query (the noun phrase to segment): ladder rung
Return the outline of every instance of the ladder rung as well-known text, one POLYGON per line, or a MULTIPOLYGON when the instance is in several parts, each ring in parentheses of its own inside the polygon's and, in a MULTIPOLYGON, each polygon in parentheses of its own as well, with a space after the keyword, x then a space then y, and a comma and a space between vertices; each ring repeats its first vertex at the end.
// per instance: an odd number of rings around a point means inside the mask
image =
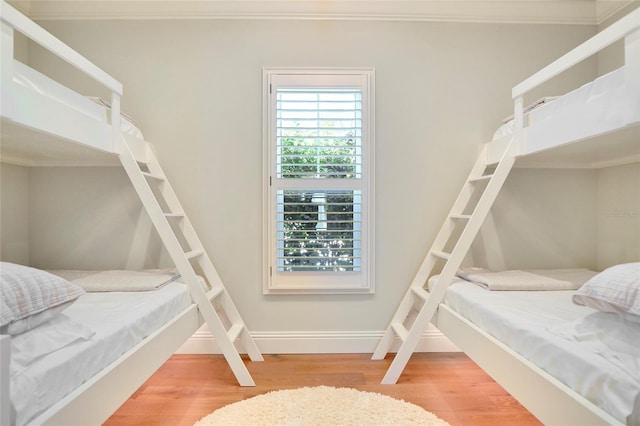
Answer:
POLYGON ((448 260, 451 254, 440 251, 434 251, 430 253, 432 254, 432 255, 445 260, 448 260))
POLYGON ((449 217, 452 219, 469 220, 471 217, 471 215, 459 214, 454 214, 449 217))
POLYGON ((477 176, 479 177, 474 177, 469 179, 469 183, 481 182, 485 182, 491 179, 493 175, 494 174, 486 174, 488 175, 477 176))
POLYGON ((186 255, 187 259, 190 259, 201 256, 204 254, 204 251, 200 250, 192 250, 194 251, 185 252, 185 257, 186 255))
POLYGON ((165 179, 164 176, 159 175, 155 175, 151 173, 147 172, 142 172, 143 175, 148 178, 151 179, 162 181, 166 180, 165 179))
POLYGON ((403 342, 405 341, 408 335, 408 331, 401 322, 395 322, 391 324, 391 326, 396 334, 401 340, 403 342))
POLYGON ((167 218, 178 218, 180 219, 185 217, 184 213, 164 213, 164 216, 167 218))
POLYGON ((429 293, 421 287, 413 287, 411 288, 414 294, 426 302, 427 298, 429 297, 429 293))
POLYGON ((216 298, 221 295, 224 291, 226 289, 222 286, 217 287, 213 288, 207 292, 207 296, 210 301, 216 298))
POLYGON ((233 324, 227 332, 227 336, 228 335, 230 340, 233 341, 237 338, 238 338, 240 334, 243 330, 244 329, 244 325, 240 323, 235 323, 237 324, 233 324))

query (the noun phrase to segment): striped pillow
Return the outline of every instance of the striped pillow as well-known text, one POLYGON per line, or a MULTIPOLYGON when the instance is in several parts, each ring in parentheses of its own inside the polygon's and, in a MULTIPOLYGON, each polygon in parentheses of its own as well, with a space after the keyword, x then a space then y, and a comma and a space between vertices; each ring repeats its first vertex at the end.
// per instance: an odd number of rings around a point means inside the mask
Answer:
POLYGON ((62 278, 44 271, 29 267, 6 262, 0 262, 0 332, 15 335, 31 329, 48 320, 63 310, 85 292, 82 288, 69 282, 62 278))
POLYGON ((588 306, 601 311, 616 313, 631 321, 640 322, 640 262, 618 265, 608 268, 585 283, 573 296, 573 302, 579 305, 588 306))

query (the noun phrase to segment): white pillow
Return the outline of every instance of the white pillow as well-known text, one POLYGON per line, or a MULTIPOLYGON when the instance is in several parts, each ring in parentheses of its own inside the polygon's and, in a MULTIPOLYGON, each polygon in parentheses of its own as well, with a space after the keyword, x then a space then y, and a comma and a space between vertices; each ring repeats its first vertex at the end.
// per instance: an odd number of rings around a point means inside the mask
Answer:
POLYGON ((6 262, 0 262, 0 332, 14 335, 22 333, 47 321, 63 310, 85 292, 82 288, 69 282, 62 278, 44 271, 33 268, 6 262))
POLYGON ((640 262, 617 265, 609 268, 600 273, 585 283, 573 296, 573 302, 579 305, 588 306, 601 311, 616 313, 629 320, 640 322, 640 262))

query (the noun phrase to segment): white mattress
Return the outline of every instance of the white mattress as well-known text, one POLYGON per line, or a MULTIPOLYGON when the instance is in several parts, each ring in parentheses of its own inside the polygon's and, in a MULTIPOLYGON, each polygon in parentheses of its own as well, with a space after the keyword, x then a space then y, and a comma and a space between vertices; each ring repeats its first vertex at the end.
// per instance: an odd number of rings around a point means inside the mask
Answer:
MULTIPOLYGON (((541 103, 527 113, 525 121, 525 136, 526 152, 549 147, 562 142, 576 140, 592 135, 604 133, 640 121, 640 103, 631 89, 627 87, 625 76, 625 68, 623 67, 598 78, 571 92, 547 102, 541 103)), ((494 140, 512 135, 513 131, 513 121, 508 121, 494 133, 494 140)))
MULTIPOLYGON (((11 403, 17 413, 16 426, 24 425, 37 416, 134 346, 191 304, 191 299, 187 287, 179 282, 174 282, 157 291, 130 292, 88 293, 82 296, 72 305, 63 312, 68 318, 86 326, 94 333, 88 340, 80 339, 25 366, 19 367, 12 361, 11 368, 11 403)), ((18 354, 30 349, 28 341, 46 340, 47 329, 41 326, 22 334, 22 339, 12 338, 12 354, 18 354)))
MULTIPOLYGON (((99 98, 91 98, 85 97, 58 83, 46 76, 18 61, 14 60, 14 70, 13 81, 17 84, 72 108, 88 116, 100 121, 109 122, 110 116, 110 109, 107 103, 99 98)), ((123 114, 121 116, 121 131, 138 139, 144 139, 142 133, 130 117, 123 114)))
POLYGON ((607 320, 618 319, 614 314, 606 315, 589 308, 573 304, 571 300, 572 291, 490 291, 456 278, 447 291, 445 303, 487 332, 576 391, 623 423, 634 408, 634 398, 640 394, 640 360, 638 356, 640 336, 640 323, 617 323, 617 333, 602 333, 607 320), (578 329, 591 326, 595 319, 601 333, 591 332, 587 340, 574 332, 578 329), (594 342, 593 338, 598 334, 604 335, 605 339, 594 342), (606 317, 603 323, 601 316, 606 317))

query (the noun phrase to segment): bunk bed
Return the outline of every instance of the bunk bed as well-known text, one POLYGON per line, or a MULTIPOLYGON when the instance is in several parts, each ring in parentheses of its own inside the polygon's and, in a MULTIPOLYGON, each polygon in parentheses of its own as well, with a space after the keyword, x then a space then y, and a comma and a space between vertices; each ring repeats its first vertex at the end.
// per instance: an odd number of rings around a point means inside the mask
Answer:
MULTIPOLYGON (((145 160, 146 143, 134 123, 121 115, 119 106, 122 85, 76 52, 49 34, 3 1, 0 5, 2 24, 1 96, 2 138, 0 142, 2 161, 26 165, 55 164, 118 164, 119 147, 116 142, 127 138, 138 159, 145 160), (112 95, 107 104, 82 96, 14 59, 14 31, 19 32, 51 51, 107 88, 112 95)), ((174 352, 202 325, 203 321, 185 286, 174 282, 154 295, 145 294, 146 316, 157 320, 134 339, 123 339, 125 347, 120 346, 112 356, 95 356, 96 349, 83 349, 79 341, 51 354, 51 358, 27 365, 20 374, 22 378, 19 383, 13 380, 17 366, 14 357, 24 355, 15 345, 36 332, 29 330, 13 337, 2 332, 2 370, 1 415, 2 425, 32 423, 39 424, 99 424, 105 420, 174 352), (84 376, 70 374, 69 360, 83 366, 84 376), (39 396, 26 403, 17 393, 36 391, 39 396), (72 356, 75 347, 95 364, 80 361, 72 356), (155 309, 164 310, 165 316, 153 315, 155 309), (44 370, 45 366, 56 367, 52 371, 44 370)), ((82 296, 63 313, 70 317, 79 315, 86 324, 87 312, 102 312, 104 316, 94 315, 90 320, 92 330, 98 329, 98 337, 81 342, 103 345, 106 337, 114 338, 114 332, 100 329, 98 325, 113 322, 113 312, 97 309, 87 310, 86 306, 112 305, 114 295, 124 295, 123 306, 128 297, 133 304, 136 292, 121 293, 93 293, 82 296)), ((129 318, 131 324, 139 323, 144 312, 137 310, 139 315, 129 318)), ((3 281, 3 298, 6 289, 3 281)))
MULTIPOLYGON (((0 330, 0 425, 47 424, 101 424, 196 331, 206 322, 241 386, 255 385, 235 346, 244 347, 252 360, 262 360, 260 354, 166 179, 150 147, 133 121, 119 111, 123 87, 119 82, 2 0, 0 4, 1 41, 0 98, 1 125, 0 156, 1 161, 25 165, 98 165, 111 164, 124 166, 176 266, 180 280, 173 274, 156 288, 148 288, 148 274, 160 274, 155 271, 103 271, 94 273, 99 287, 90 289, 74 284, 79 280, 86 284, 86 273, 71 271, 53 273, 10 263, 2 262, 2 326, 0 330), (14 45, 17 32, 40 45, 92 79, 109 92, 108 100, 84 96, 15 59, 14 45), (14 299, 42 290, 42 284, 55 283, 63 294, 74 293, 76 297, 63 303, 35 304, 34 315, 46 314, 46 319, 32 320, 33 316, 5 318, 12 293, 9 286, 16 285, 14 299), (62 332, 69 345, 41 350, 38 342, 48 342, 41 332, 48 326, 49 336, 62 332), (187 254, 169 224, 170 219, 181 220, 183 237, 192 248, 187 254), (148 181, 163 181, 161 196, 154 195, 148 181), (172 211, 161 211, 160 196, 172 211), (31 325, 9 328, 26 320, 31 325), (198 274, 190 262, 198 261, 198 274), (61 327, 70 321, 71 329, 61 327)), ((15 302, 18 311, 25 307, 15 302)))
POLYGON ((162 271, 44 271, 20 265, 3 262, 0 266, 2 277, 3 332, 9 333, 10 363, 5 366, 8 370, 9 393, 3 396, 11 401, 3 401, 2 412, 11 414, 7 424, 100 424, 135 391, 151 372, 155 371, 192 333, 201 322, 187 287, 176 279, 177 274, 162 271), (76 279, 66 280, 70 273, 76 279))
POLYGON ((546 425, 640 425, 640 263, 620 265, 586 276, 568 288, 566 280, 536 280, 561 271, 466 271, 460 266, 512 167, 546 167, 597 168, 640 162, 640 8, 632 12, 513 88, 514 113, 485 146, 467 181, 373 355, 373 359, 383 359, 396 338, 402 342, 382 382, 392 384, 396 382, 415 348, 421 333, 432 323, 546 425), (624 44, 624 66, 562 96, 553 93, 525 108, 525 97, 544 83, 618 41, 624 44), (581 292, 591 291, 593 285, 604 287, 604 293, 619 295, 631 305, 632 314, 596 301, 585 303, 581 292), (492 289, 484 275, 490 276, 500 289, 492 289), (564 284, 543 291, 549 281, 564 284), (621 279, 619 267, 627 271, 621 279), (604 340, 590 340, 599 334, 604 340))
POLYGON ((638 137, 640 126, 640 39, 637 28, 640 13, 636 10, 569 53, 539 71, 513 88, 514 113, 494 134, 493 140, 488 143, 486 163, 497 163, 513 137, 517 135, 514 154, 517 158, 516 167, 551 167, 555 165, 562 167, 598 168, 640 161, 640 142, 638 137), (624 37, 625 61, 623 66, 561 96, 547 96, 539 99, 525 108, 525 97, 531 92, 556 76, 624 37))
POLYGON ((533 271, 546 274, 542 281, 552 283, 546 290, 517 289, 526 279, 523 271, 486 272, 484 276, 509 275, 508 280, 500 280, 500 290, 488 290, 483 284, 484 280, 465 279, 457 275, 450 285, 433 321, 434 325, 544 423, 563 425, 617 424, 637 425, 640 420, 640 372, 638 361, 640 354, 640 322, 626 319, 621 315, 596 309, 593 303, 585 305, 574 302, 574 296, 583 293, 585 288, 596 285, 605 287, 621 269, 627 268, 625 280, 628 284, 634 280, 637 290, 640 273, 640 263, 617 265, 584 281, 581 290, 554 289, 553 285, 565 282, 557 274, 550 280, 545 279, 555 271, 533 271))
POLYGON ((125 137, 136 158, 145 162, 147 145, 140 131, 128 117, 121 115, 120 100, 123 90, 122 84, 14 9, 3 1, 2 6, 3 27, 2 44, 1 80, 2 154, 2 161, 28 165, 51 164, 61 161, 67 164, 117 164, 120 140, 125 137), (28 38, 41 45, 108 90, 111 98, 106 100, 84 96, 22 63, 14 58, 14 31, 24 34, 28 38))
MULTIPOLYGON (((627 267, 626 285, 630 292, 637 288, 640 275, 640 263, 609 268, 569 290, 541 291, 516 288, 527 279, 515 271, 507 271, 506 276, 512 276, 513 290, 489 290, 460 271, 449 286, 432 322, 438 328, 546 424, 640 424, 640 371, 637 364, 640 354, 640 322, 626 319, 617 314, 579 305, 573 301, 575 295, 595 281, 610 283, 616 279, 612 271, 627 267), (606 338, 595 343, 590 338, 596 335, 606 338)), ((513 88, 514 115, 497 130, 486 148, 485 164, 497 164, 510 143, 514 143, 515 167, 546 167, 601 168, 640 161, 640 8, 513 88), (524 107, 524 97, 540 85, 619 39, 625 39, 625 65, 563 95, 542 98, 528 107, 524 107)), ((496 275, 487 271, 487 277, 496 275)))

